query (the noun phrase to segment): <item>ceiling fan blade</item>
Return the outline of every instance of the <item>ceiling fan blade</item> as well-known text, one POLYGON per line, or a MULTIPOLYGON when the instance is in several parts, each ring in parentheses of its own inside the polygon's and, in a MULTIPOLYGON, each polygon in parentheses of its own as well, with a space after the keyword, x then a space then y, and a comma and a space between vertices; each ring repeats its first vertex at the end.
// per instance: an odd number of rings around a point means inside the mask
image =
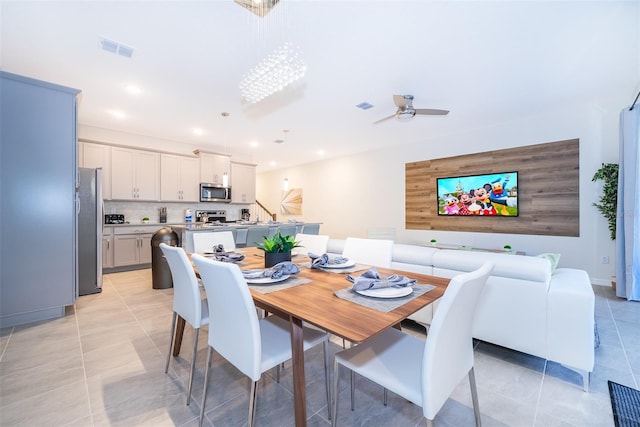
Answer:
POLYGON ((394 102, 398 108, 403 109, 412 104, 411 103, 410 101, 414 98, 410 96, 409 97, 411 98, 407 98, 407 96, 403 95, 393 95, 394 102))
POLYGON ((389 116, 378 120, 374 122, 373 123, 373 124, 377 124, 381 122, 395 117, 396 115, 397 114, 393 114, 389 116))
POLYGON ((415 109, 415 113, 419 115, 445 115, 449 113, 449 110, 431 109, 415 109))

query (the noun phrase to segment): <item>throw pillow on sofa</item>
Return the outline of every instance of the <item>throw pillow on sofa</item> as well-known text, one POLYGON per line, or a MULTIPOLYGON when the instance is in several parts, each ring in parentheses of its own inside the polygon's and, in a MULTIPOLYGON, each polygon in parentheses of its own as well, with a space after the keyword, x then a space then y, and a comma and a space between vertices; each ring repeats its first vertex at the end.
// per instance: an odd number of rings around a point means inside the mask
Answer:
POLYGON ((549 260, 551 264, 551 272, 555 271, 559 262, 559 261, 561 254, 555 253, 543 253, 536 256, 538 257, 549 260))

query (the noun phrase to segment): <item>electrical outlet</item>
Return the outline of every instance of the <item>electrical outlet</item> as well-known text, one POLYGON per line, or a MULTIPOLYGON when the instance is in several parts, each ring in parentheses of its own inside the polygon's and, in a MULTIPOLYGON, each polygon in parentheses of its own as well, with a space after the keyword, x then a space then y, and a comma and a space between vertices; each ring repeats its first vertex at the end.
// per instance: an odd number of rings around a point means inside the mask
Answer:
POLYGON ((607 256, 603 256, 602 259, 602 264, 609 264, 609 257, 607 256))

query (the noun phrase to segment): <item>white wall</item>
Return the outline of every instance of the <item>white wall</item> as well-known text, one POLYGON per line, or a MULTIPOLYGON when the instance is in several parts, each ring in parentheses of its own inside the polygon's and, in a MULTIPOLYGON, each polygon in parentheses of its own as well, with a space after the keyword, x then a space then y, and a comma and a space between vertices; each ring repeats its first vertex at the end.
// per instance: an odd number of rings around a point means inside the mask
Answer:
POLYGON ((186 143, 179 141, 158 138, 124 132, 81 124, 78 127, 78 138, 99 142, 134 147, 142 149, 161 151, 183 155, 194 155, 193 151, 197 149, 231 155, 233 161, 251 163, 251 159, 246 154, 230 147, 226 150, 222 147, 209 144, 205 142, 198 145, 186 143))
MULTIPOLYGON (((424 244, 434 237, 440 242, 487 248, 501 248, 505 243, 530 255, 546 252, 562 253, 560 266, 586 269, 595 284, 608 284, 614 272, 615 248, 609 237, 606 222, 592 205, 597 199, 602 186, 591 181, 593 174, 602 162, 618 162, 618 115, 621 108, 630 102, 627 95, 621 97, 571 105, 546 112, 537 116, 455 134, 410 145, 398 145, 393 148, 309 164, 287 170, 258 174, 257 199, 274 211, 279 204, 283 179, 286 173, 291 188, 303 188, 303 213, 299 219, 323 222, 320 232, 338 238, 353 236, 366 237, 368 227, 395 227, 397 242, 424 244), (405 163, 499 149, 563 140, 580 138, 580 206, 580 237, 564 237, 411 230, 405 230, 404 204, 405 163), (603 256, 609 256, 609 265, 600 263, 603 256)), ((280 221, 292 218, 280 215, 280 221)))

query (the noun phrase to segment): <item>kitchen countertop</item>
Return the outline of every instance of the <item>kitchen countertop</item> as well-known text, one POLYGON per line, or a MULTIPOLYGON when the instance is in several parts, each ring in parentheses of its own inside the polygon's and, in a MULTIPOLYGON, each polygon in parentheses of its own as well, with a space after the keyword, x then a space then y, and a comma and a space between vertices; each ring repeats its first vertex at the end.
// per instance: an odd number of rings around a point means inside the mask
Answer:
POLYGON ((153 222, 145 223, 139 222, 141 223, 136 223, 114 224, 103 224, 104 227, 114 227, 118 228, 123 227, 136 227, 147 226, 168 227, 172 227, 176 226, 187 225, 187 223, 174 223, 176 222, 168 223, 157 223, 153 222))
POLYGON ((228 228, 239 228, 262 227, 276 227, 284 225, 293 225, 316 224, 322 224, 319 222, 295 222, 297 223, 289 222, 275 223, 237 222, 235 223, 222 223, 214 225, 210 225, 203 223, 194 223, 172 224, 171 228, 177 231, 213 231, 228 228))
POLYGON ((247 228, 260 226, 275 227, 285 225, 323 224, 320 222, 292 222, 270 223, 242 222, 236 222, 222 223, 214 225, 206 225, 212 223, 203 223, 199 222, 185 223, 186 222, 178 223, 174 222, 168 223, 157 223, 153 222, 145 223, 106 224, 102 224, 105 227, 123 228, 130 227, 168 227, 182 231, 190 231, 217 230, 227 228, 247 228))

